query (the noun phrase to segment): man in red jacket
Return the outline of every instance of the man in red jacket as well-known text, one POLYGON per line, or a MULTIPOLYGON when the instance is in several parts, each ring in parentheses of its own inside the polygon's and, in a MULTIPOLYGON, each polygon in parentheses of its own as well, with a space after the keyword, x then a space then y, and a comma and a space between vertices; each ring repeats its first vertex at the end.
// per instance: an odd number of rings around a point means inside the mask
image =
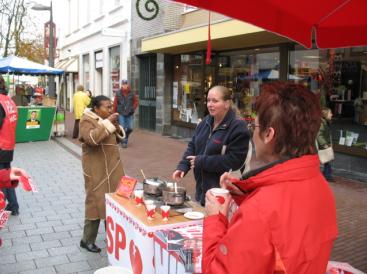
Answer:
MULTIPOLYGON (((18 116, 17 108, 14 102, 7 95, 7 91, 6 87, 5 82, 2 76, 0 74, 0 169, 10 169, 10 164, 13 159, 14 150, 15 144, 15 133, 18 116)), ((8 202, 6 209, 12 212, 11 214, 15 216, 19 215, 19 207, 16 195, 15 188, 4 188, 3 191, 8 202)))
POLYGON ((286 83, 277 83, 265 86, 256 101, 257 118, 252 125, 254 142, 257 160, 261 160, 265 165, 244 175, 241 180, 234 178, 228 173, 223 174, 220 181, 221 186, 231 191, 233 199, 239 207, 230 220, 227 219, 230 197, 221 205, 209 189, 206 195, 206 209, 208 216, 204 221, 203 244, 203 273, 260 274, 267 273, 308 274, 325 274, 333 242, 337 236, 336 209, 332 192, 320 171, 318 155, 314 144, 321 120, 321 111, 319 102, 315 95, 303 86, 286 83))

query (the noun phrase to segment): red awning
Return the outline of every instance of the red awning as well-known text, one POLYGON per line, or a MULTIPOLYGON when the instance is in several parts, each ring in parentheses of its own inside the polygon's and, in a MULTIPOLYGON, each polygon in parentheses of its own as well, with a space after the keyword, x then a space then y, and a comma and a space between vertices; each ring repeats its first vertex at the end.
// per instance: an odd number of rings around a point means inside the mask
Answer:
POLYGON ((308 48, 312 48, 312 32, 315 31, 316 44, 320 48, 333 48, 357 46, 363 46, 367 45, 367 0, 251 0, 176 0, 176 1, 197 7, 217 12, 233 18, 241 20, 286 37, 299 43, 308 48))

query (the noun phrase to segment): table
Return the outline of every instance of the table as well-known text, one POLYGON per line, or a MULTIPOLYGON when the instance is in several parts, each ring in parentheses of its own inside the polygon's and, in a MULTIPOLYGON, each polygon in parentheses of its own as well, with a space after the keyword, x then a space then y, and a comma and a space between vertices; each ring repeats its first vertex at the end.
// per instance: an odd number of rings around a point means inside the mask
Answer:
MULTIPOLYGON (((121 197, 115 194, 106 194, 106 221, 107 249, 108 259, 111 265, 126 267, 133 270, 134 274, 160 274, 169 273, 167 268, 166 273, 160 269, 156 271, 154 255, 154 232, 158 230, 176 228, 198 224, 202 224, 202 220, 188 220, 182 214, 178 215, 172 209, 169 214, 172 215, 166 223, 162 221, 159 210, 157 210, 154 220, 150 221, 147 219, 144 206, 137 207, 133 200, 121 197)), ((193 210, 198 211, 203 211, 203 208, 196 204, 191 202, 189 206, 193 206, 193 210)), ((185 273, 183 272, 169 272, 172 273, 185 273)), ((180 269, 184 269, 183 264, 180 269)))

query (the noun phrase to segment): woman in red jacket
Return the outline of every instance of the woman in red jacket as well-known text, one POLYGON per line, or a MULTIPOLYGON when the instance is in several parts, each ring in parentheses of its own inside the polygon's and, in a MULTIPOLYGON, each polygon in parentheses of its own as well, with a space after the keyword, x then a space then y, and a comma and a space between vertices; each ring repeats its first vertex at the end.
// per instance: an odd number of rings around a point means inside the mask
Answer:
POLYGON ((227 199, 223 205, 219 204, 209 190, 206 195, 206 209, 208 216, 204 221, 203 273, 238 273, 255 274, 268 273, 325 274, 326 268, 333 242, 337 236, 336 210, 333 195, 320 170, 318 157, 314 146, 321 119, 320 105, 315 95, 303 86, 287 83, 278 83, 265 86, 256 101, 257 118, 252 126, 257 160, 261 160, 265 165, 244 175, 240 180, 233 178, 227 172, 221 176, 221 186, 230 190, 233 198, 239 207, 229 222, 227 218, 229 204, 231 199, 227 199))

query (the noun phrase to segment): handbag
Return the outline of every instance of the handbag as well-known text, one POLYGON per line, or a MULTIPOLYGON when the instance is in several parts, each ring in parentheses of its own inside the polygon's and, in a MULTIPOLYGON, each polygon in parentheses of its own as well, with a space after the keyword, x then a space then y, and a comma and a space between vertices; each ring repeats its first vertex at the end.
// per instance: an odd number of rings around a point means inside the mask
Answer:
POLYGON ((318 149, 318 154, 320 162, 323 164, 327 163, 333 160, 334 160, 334 152, 332 147, 331 146, 325 149, 319 150, 318 149))

